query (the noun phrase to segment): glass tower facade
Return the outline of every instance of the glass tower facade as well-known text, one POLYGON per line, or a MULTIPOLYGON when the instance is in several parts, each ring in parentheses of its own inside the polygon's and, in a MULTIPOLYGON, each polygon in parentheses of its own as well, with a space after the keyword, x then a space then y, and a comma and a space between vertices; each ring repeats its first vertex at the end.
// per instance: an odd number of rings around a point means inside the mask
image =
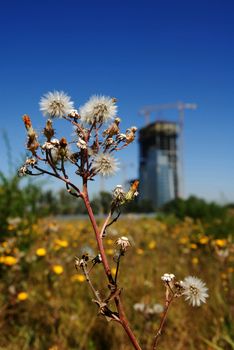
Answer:
POLYGON ((151 201, 155 208, 159 208, 167 202, 177 197, 179 192, 178 171, 178 160, 177 139, 179 130, 178 129, 178 124, 175 123, 162 121, 163 122, 158 121, 141 129, 139 134, 140 154, 140 198, 151 201))

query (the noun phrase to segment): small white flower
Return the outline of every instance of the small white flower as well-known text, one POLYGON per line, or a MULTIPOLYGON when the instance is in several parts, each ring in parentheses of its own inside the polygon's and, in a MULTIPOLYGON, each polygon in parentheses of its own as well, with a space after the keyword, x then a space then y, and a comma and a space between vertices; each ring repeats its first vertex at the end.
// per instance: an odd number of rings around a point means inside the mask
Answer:
POLYGON ((104 96, 100 96, 94 95, 80 108, 80 112, 81 120, 84 122, 91 124, 96 121, 100 123, 105 122, 115 117, 117 112, 117 107, 115 103, 115 99, 108 97, 104 96))
POLYGON ((143 303, 135 303, 133 306, 133 307, 135 311, 144 312, 145 308, 145 304, 143 303))
POLYGON ((22 165, 18 171, 18 176, 21 177, 26 176, 28 173, 28 168, 25 163, 23 166, 22 165))
POLYGON ((72 112, 73 108, 73 102, 71 101, 69 96, 62 91, 55 91, 53 92, 49 92, 41 98, 40 103, 40 109, 45 116, 47 115, 53 118, 54 117, 61 117, 68 114, 72 112))
POLYGON ((73 118, 79 118, 79 114, 77 110, 75 109, 73 109, 73 111, 72 109, 68 115, 73 118))
POLYGON ((173 274, 166 273, 160 278, 165 282, 171 282, 175 277, 175 275, 173 274))
POLYGON ((42 145, 42 149, 45 150, 49 150, 55 147, 53 145, 51 142, 46 142, 42 145))
POLYGON ((83 149, 87 149, 87 144, 84 140, 79 137, 77 144, 77 147, 83 149))
POLYGON ((96 172, 101 174, 103 176, 110 176, 114 174, 118 169, 118 163, 116 159, 114 158, 109 154, 106 154, 102 153, 97 155, 96 155, 93 160, 93 168, 96 172))
POLYGON ((46 142, 42 145, 42 149, 45 150, 51 150, 55 148, 58 148, 59 146, 59 140, 55 138, 53 138, 50 142, 46 142))
POLYGON ((116 245, 120 246, 120 247, 122 251, 126 251, 127 250, 129 246, 131 246, 130 242, 128 238, 124 236, 123 236, 119 238, 118 238, 116 242, 116 245))
POLYGON ((164 307, 160 304, 154 304, 152 308, 154 310, 154 314, 155 313, 161 314, 164 310, 164 307))
POLYGON ((184 279, 181 284, 184 290, 182 294, 186 297, 184 299, 188 301, 190 305, 195 306, 200 306, 201 304, 206 302, 206 298, 209 297, 207 293, 208 289, 203 281, 196 277, 190 276, 189 276, 184 279))
POLYGON ((27 166, 31 166, 33 168, 37 163, 37 159, 33 158, 27 158, 25 164, 27 166))
POLYGON ((10 217, 7 219, 7 223, 10 225, 14 226, 18 226, 22 221, 23 220, 19 217, 10 217))

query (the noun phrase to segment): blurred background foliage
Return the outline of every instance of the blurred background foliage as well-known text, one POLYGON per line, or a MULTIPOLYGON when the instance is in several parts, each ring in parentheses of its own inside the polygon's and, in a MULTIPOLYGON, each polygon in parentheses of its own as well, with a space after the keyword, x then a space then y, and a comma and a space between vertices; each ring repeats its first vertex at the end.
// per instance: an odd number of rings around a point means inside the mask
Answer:
MULTIPOLYGON (((49 189, 45 190, 42 183, 38 182, 32 182, 32 179, 28 179, 27 184, 22 185, 23 179, 16 175, 10 176, 0 172, 0 223, 3 230, 7 228, 7 221, 9 217, 20 217, 26 219, 31 223, 35 222, 39 217, 45 217, 49 215, 57 216, 76 215, 82 215, 86 214, 86 210, 82 201, 76 199, 67 193, 65 189, 56 190, 49 189)), ((234 203, 222 205, 214 202, 208 202, 195 196, 191 196, 187 199, 177 198, 167 203, 159 210, 155 211, 152 205, 149 201, 138 198, 135 201, 131 202, 122 208, 122 213, 140 213, 149 214, 155 213, 158 219, 167 220, 182 220, 187 217, 204 222, 208 222, 211 228, 208 233, 218 237, 226 234, 226 232, 234 231, 234 203)), ((91 202, 93 210, 95 214, 105 214, 109 213, 112 194, 109 192, 102 191, 93 197, 91 202)))
MULTIPOLYGON (((77 215, 86 214, 82 202, 71 196, 63 189, 57 191, 44 189, 42 183, 20 178, 16 175, 10 176, 0 172, 0 310, 0 349, 13 350, 19 349, 52 350, 78 349, 83 350, 130 350, 131 348, 123 331, 115 324, 107 324, 97 313, 96 305, 91 302, 92 296, 81 272, 77 273, 74 267, 74 256, 88 252, 91 258, 97 254, 96 246, 92 229, 86 217, 77 215)), ((191 308, 180 300, 172 307, 159 349, 192 350, 234 350, 232 322, 233 304, 233 258, 234 206, 209 203, 193 196, 185 200, 178 199, 166 204, 159 213, 154 212, 150 203, 143 203, 139 200, 124 208, 123 214, 118 222, 109 228, 105 240, 106 252, 111 263, 113 274, 116 267, 113 259, 116 239, 122 235, 130 237, 132 245, 123 260, 120 272, 120 281, 128 315, 144 349, 149 349, 152 341, 152 336, 159 324, 160 314, 154 311, 154 305, 163 305, 164 290, 159 277, 166 272, 174 273, 180 280, 189 274, 201 277, 208 285, 210 297, 207 304, 200 308, 191 308), (143 305, 143 311, 139 311, 137 304, 143 305), (140 214, 144 212, 152 215, 140 214)), ((91 200, 94 211, 98 216, 98 225, 103 221, 103 214, 108 212, 112 193, 102 192, 91 200)), ((93 281, 103 296, 107 296, 101 266, 96 266, 92 273, 93 281)))

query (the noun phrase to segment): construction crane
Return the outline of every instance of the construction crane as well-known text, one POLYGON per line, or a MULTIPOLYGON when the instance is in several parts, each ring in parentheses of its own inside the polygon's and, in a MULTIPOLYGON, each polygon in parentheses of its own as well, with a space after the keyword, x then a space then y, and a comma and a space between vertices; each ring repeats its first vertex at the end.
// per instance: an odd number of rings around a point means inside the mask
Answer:
POLYGON ((139 114, 144 116, 145 118, 145 123, 147 126, 150 122, 150 116, 152 113, 156 113, 156 116, 164 111, 169 110, 177 110, 178 112, 179 120, 179 124, 183 126, 185 111, 186 110, 196 110, 198 106, 194 103, 186 103, 178 101, 179 102, 173 103, 163 104, 153 105, 149 105, 142 108, 139 112, 139 114))
POLYGON ((178 102, 172 103, 152 105, 149 105, 142 108, 139 112, 140 115, 144 116, 145 120, 145 124, 146 126, 151 123, 150 122, 150 116, 155 113, 156 117, 156 120, 164 111, 171 110, 177 110, 178 112, 179 135, 179 150, 180 158, 179 156, 180 162, 180 188, 180 196, 183 196, 184 192, 184 184, 183 180, 184 176, 184 165, 183 158, 184 138, 183 134, 184 124, 185 110, 196 110, 197 108, 197 104, 193 103, 187 103, 179 101, 178 102))

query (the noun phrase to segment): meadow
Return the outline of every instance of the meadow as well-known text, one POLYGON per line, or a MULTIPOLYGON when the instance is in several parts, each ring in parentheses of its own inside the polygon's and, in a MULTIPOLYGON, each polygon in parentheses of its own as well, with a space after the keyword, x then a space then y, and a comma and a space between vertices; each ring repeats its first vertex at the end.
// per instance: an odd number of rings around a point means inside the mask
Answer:
MULTIPOLYGON (((109 349, 128 350, 132 349, 122 329, 116 324, 107 321, 98 314, 98 310, 83 274, 74 268, 74 257, 87 253, 93 258, 97 253, 93 232, 88 219, 59 220, 54 217, 41 218, 33 222, 19 217, 7 219, 7 226, 1 236, 0 251, 0 269, 1 273, 0 288, 0 349, 9 350, 69 350, 100 350, 109 349)), ((133 216, 129 214, 121 218, 107 230, 107 234, 104 240, 107 254, 114 273, 116 266, 114 259, 116 238, 127 235, 132 245, 121 261, 119 281, 127 314, 143 348, 149 350, 155 332, 159 323, 164 301, 164 288, 160 278, 166 272, 174 273, 179 281, 188 275, 197 276, 206 282, 209 289, 209 297, 206 304, 199 308, 192 308, 180 298, 172 305, 160 342, 159 349, 190 350, 224 350, 234 349, 232 323, 234 293, 232 288, 233 268, 233 246, 231 240, 231 232, 226 229, 224 234, 211 233, 223 228, 224 224, 220 218, 211 224, 189 218, 177 219, 172 216, 154 218, 133 216)), ((96 264, 92 271, 93 282, 105 297, 108 292, 105 288, 106 283, 101 264, 96 264)), ((99 219, 99 226, 103 222, 99 219)))

